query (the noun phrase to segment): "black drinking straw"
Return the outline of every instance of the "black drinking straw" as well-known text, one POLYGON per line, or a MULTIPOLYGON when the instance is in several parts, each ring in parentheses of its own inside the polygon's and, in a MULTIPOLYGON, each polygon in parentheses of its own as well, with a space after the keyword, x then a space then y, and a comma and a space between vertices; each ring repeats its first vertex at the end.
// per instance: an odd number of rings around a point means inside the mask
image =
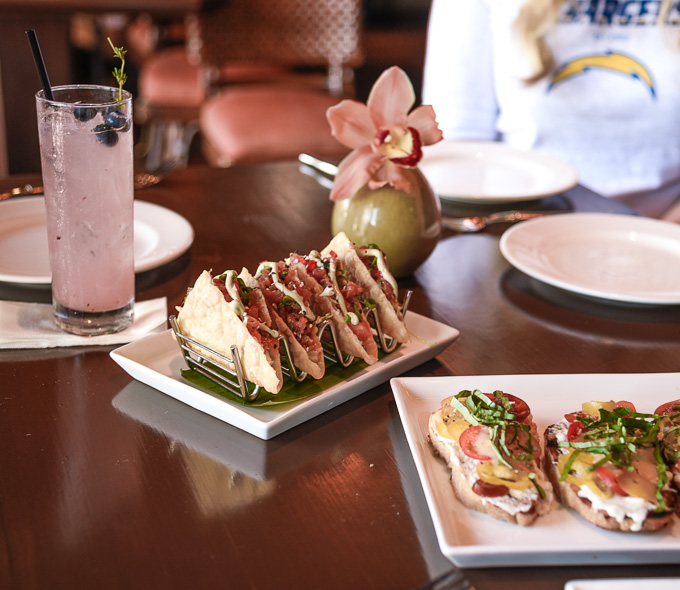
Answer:
POLYGON ((27 30, 26 33, 28 37, 31 48, 38 73, 41 80, 45 95, 48 100, 54 101, 54 97, 52 91, 50 82, 39 45, 36 34, 34 30, 27 30))

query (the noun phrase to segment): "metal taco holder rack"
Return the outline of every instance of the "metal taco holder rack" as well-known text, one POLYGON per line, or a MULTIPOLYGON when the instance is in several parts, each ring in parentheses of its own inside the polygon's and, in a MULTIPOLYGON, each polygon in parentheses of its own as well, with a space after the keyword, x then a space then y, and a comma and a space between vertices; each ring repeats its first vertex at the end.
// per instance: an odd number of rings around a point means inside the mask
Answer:
MULTIPOLYGON (((177 318, 173 315, 168 319, 187 366, 234 394, 248 401, 255 401, 260 392, 260 386, 245 380, 243 365, 236 346, 231 347, 231 358, 213 350, 180 332, 177 318), (207 356, 209 354, 224 361, 219 363, 207 356)), ((347 368, 355 358, 351 355, 344 355, 340 348, 337 332, 332 320, 326 319, 318 323, 318 335, 323 347, 325 360, 347 368)), ((376 307, 364 311, 366 316, 374 331, 374 337, 379 348, 386 354, 393 352, 399 343, 383 331, 376 307)), ((292 360, 292 356, 287 342, 283 336, 278 337, 282 360, 282 374, 296 382, 302 382, 308 377, 307 372, 298 370, 292 360)), ((405 294, 402 306, 402 316, 406 315, 412 293, 409 289, 405 294)))

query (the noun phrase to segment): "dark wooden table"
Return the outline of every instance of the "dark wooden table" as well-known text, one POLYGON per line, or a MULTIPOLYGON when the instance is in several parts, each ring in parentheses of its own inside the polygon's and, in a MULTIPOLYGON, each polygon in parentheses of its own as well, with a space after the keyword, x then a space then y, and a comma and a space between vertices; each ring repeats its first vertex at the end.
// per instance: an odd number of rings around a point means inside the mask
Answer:
MULTIPOLYGON (((192 409, 131 378, 108 357, 111 347, 66 349, 0 351, 0 523, 0 587, 9 589, 78 588, 378 588, 382 589, 451 588, 453 583, 431 584, 454 567, 442 556, 389 385, 382 385, 267 442, 192 409)), ((538 284, 507 264, 498 250, 500 227, 477 235, 445 234, 430 259, 400 287, 413 288, 412 310, 459 328, 461 337, 437 358, 408 373, 413 376, 540 373, 663 372, 680 370, 680 308, 623 306, 584 298, 538 284)), ((293 162, 225 170, 194 168, 182 170, 136 196, 178 211, 194 225, 197 239, 187 255, 137 277, 138 300, 167 296, 170 314, 202 269, 253 268, 262 258, 282 258, 292 250, 306 251, 324 246, 330 240, 328 191, 303 174, 293 162)), ((465 570, 464 575, 479 589, 560 589, 573 578, 680 576, 680 564, 632 567, 545 567, 465 570)), ((567 194, 529 205, 627 213, 626 209, 578 187, 567 194)), ((49 301, 49 289, 0 285, 0 298, 49 301)))

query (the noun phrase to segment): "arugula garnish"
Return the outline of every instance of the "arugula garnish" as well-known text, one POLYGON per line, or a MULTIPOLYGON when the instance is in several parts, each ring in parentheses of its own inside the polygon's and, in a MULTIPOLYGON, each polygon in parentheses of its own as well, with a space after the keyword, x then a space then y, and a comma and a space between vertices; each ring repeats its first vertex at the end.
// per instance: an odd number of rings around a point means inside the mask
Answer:
POLYGON ((517 421, 515 415, 512 411, 512 403, 501 390, 494 391, 494 399, 490 399, 486 394, 477 389, 473 391, 466 390, 462 391, 451 400, 451 405, 461 413, 465 419, 473 425, 483 425, 489 428, 492 449, 501 463, 511 468, 511 466, 505 457, 523 461, 531 461, 534 457, 534 452, 530 427, 517 421), (513 445, 519 449, 521 453, 515 453, 509 448, 513 445), (525 433, 527 442, 523 442, 521 433, 525 433))
POLYGON ((283 305, 296 306, 300 307, 298 303, 295 299, 288 295, 284 295, 283 299, 281 300, 281 304, 283 305))
POLYGON ((533 472, 528 475, 528 476, 530 480, 535 487, 541 499, 545 499, 546 498, 546 494, 544 490, 538 483, 536 480, 536 474, 533 472))
POLYGON ((558 441, 558 447, 575 449, 565 464, 559 479, 563 482, 568 475, 577 456, 583 452, 602 455, 602 458, 586 468, 586 473, 591 473, 603 465, 610 463, 629 472, 635 472, 633 461, 636 453, 645 448, 653 449, 658 475, 656 494, 658 505, 655 509, 658 513, 666 509, 666 504, 661 491, 668 481, 667 470, 662 451, 662 443, 659 439, 662 417, 657 415, 634 412, 625 407, 617 407, 610 411, 600 407, 598 417, 584 415, 578 417, 578 421, 585 426, 579 437, 584 440, 566 441, 558 441))
POLYGON ((377 307, 377 303, 372 299, 370 298, 366 298, 362 301, 362 305, 367 309, 372 309, 377 307))

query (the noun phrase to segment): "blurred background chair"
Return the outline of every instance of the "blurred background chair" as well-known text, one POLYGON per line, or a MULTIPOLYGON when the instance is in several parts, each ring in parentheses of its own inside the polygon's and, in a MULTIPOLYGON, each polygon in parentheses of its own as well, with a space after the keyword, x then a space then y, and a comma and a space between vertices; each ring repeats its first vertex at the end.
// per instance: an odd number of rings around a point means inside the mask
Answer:
POLYGON ((9 166, 7 150, 7 140, 5 126, 5 122, 4 105, 2 87, 2 80, 0 77, 0 180, 9 174, 9 166))
POLYGON ((191 144, 198 130, 198 115, 200 106, 207 96, 210 86, 210 73, 197 62, 191 62, 186 45, 186 26, 182 19, 164 22, 144 14, 136 18, 127 28, 126 40, 138 64, 137 97, 135 104, 135 121, 141 128, 139 140, 136 146, 136 157, 145 161, 147 169, 153 169, 165 161, 176 162, 179 167, 187 165, 191 144))
MULTIPOLYGON (((27 174, 41 171, 34 94, 39 87, 31 52, 27 51, 25 29, 37 29, 53 84, 77 83, 86 84, 112 84, 111 71, 116 64, 106 39, 109 35, 116 46, 125 46, 129 51, 126 67, 129 77, 125 87, 135 95, 135 136, 139 149, 149 144, 145 137, 162 136, 162 108, 166 110, 168 136, 192 138, 165 142, 186 154, 186 143, 192 146, 189 163, 204 163, 197 132, 199 107, 186 108, 186 103, 170 105, 173 90, 163 81, 188 68, 203 97, 212 96, 223 82, 235 86, 275 78, 288 78, 299 74, 282 65, 269 64, 265 73, 253 63, 243 64, 228 63, 216 72, 198 73, 200 55, 186 51, 187 31, 184 14, 209 7, 215 8, 244 0, 141 0, 137 3, 110 4, 111 13, 106 12, 105 3, 97 1, 87 10, 86 2, 64 2, 53 10, 37 11, 36 4, 45 4, 44 0, 10 1, 10 7, 0 7, 0 71, 6 140, 0 148, 0 154, 4 151, 9 174, 27 174), (140 69, 144 88, 140 93, 140 69)), ((375 80, 387 67, 398 65, 408 73, 418 94, 420 90, 424 57, 427 20, 430 0, 362 0, 361 63, 358 67, 348 64, 355 76, 356 98, 364 102, 375 80)), ((143 170, 155 170, 155 165, 140 163, 143 170)), ((185 92, 181 84, 175 87, 175 92, 185 92)), ((331 3, 335 0, 318 0, 318 4, 331 3)))
POLYGON ((362 0, 231 0, 225 5, 190 16, 186 21, 186 39, 184 45, 157 52, 142 63, 139 75, 139 98, 136 117, 145 122, 144 134, 151 151, 158 153, 174 149, 186 153, 196 132, 200 132, 200 142, 206 159, 211 165, 220 166, 296 157, 299 152, 306 151, 325 158, 342 157, 348 150, 332 137, 324 114, 327 108, 354 94, 354 69, 362 63, 362 0))

